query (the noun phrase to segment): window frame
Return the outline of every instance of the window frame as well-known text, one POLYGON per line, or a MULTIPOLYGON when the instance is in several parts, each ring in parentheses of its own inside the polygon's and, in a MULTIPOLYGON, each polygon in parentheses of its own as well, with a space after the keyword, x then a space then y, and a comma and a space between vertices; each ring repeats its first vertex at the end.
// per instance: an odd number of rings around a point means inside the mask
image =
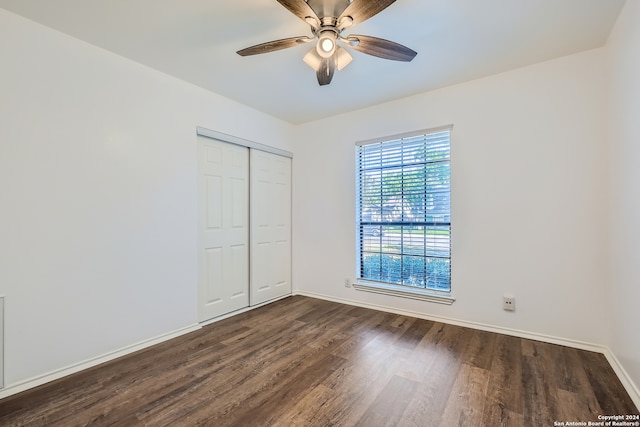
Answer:
MULTIPOLYGON (((451 169, 451 142, 453 125, 448 125, 418 131, 369 140, 356 142, 355 153, 356 215, 356 280, 353 286, 356 290, 378 293, 450 305, 455 301, 451 291, 451 234, 449 236, 448 246, 449 250, 449 290, 439 290, 431 288, 413 286, 362 278, 363 240, 364 233, 361 227, 362 222, 369 224, 369 221, 362 221, 361 193, 362 189, 361 176, 360 153, 361 147, 372 144, 391 143, 402 145, 408 139, 444 132, 449 132, 449 153, 449 203, 448 220, 449 233, 451 233, 451 169)), ((402 251, 399 256, 408 256, 402 251)), ((427 161, 424 165, 433 164, 427 161)), ((406 162, 402 162, 402 169, 406 162)), ((380 255, 384 254, 380 249, 380 255)), ((423 223, 427 224, 426 218, 423 223)), ((425 254, 425 263, 427 258, 425 254)))

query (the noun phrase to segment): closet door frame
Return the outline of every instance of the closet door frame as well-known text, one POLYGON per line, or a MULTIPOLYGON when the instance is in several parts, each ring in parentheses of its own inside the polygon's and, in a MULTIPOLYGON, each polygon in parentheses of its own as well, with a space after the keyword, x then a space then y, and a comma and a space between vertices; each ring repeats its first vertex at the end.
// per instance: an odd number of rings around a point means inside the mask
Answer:
POLYGON ((255 149, 269 153, 276 154, 284 157, 293 158, 293 153, 288 151, 244 139, 201 127, 196 127, 197 136, 201 136, 248 148, 255 149))

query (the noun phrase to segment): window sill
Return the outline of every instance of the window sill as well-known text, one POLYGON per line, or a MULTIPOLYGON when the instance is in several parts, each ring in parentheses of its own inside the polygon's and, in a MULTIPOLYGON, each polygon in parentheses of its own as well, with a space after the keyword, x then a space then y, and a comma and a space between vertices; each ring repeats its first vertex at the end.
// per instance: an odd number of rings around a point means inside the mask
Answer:
POLYGON ((452 305, 455 300, 450 293, 439 292, 430 290, 420 289, 414 289, 403 286, 374 282, 369 282, 361 280, 353 284, 353 288, 357 290, 395 296, 448 305, 452 305))

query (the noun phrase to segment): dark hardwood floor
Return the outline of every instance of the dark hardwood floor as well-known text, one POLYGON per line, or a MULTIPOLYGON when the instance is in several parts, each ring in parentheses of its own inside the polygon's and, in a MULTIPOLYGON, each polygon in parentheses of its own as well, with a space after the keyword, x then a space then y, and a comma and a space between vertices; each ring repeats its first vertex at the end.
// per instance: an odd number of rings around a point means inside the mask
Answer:
POLYGON ((598 415, 622 415, 639 413, 603 355, 544 343, 298 296, 297 295, 213 324, 200 330, 9 398, 0 401, 0 426, 8 426, 367 426, 553 426, 555 422, 598 421, 598 415))

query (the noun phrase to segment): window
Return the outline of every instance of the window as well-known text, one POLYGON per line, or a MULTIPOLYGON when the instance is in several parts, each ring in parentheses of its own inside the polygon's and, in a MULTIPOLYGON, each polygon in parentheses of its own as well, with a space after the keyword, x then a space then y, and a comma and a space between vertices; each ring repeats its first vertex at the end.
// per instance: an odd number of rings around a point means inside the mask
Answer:
POLYGON ((391 140, 361 143, 357 147, 357 233, 359 258, 358 281, 374 285, 390 285, 397 290, 414 291, 438 291, 449 293, 451 289, 450 242, 450 126, 391 140))

